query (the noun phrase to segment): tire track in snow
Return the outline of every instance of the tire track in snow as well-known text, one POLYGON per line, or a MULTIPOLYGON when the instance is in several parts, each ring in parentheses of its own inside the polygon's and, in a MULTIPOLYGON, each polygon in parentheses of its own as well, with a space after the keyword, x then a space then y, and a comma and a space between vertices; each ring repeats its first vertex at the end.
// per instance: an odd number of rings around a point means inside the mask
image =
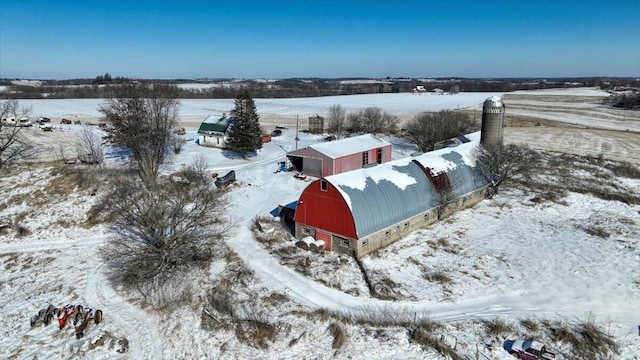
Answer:
POLYGON ((129 303, 115 292, 106 278, 102 270, 102 265, 99 265, 94 271, 88 281, 85 297, 88 305, 89 303, 93 308, 102 310, 104 315, 104 322, 112 324, 124 333, 129 342, 128 357, 134 359, 162 359, 162 344, 161 337, 155 325, 148 318, 144 311, 129 303))
POLYGON ((77 246, 83 247, 96 245, 104 242, 108 239, 109 235, 102 235, 98 236, 69 241, 70 240, 52 242, 48 242, 20 243, 0 246, 0 254, 19 253, 35 252, 57 250, 68 249, 77 246))
POLYGON ((614 307, 609 307, 607 299, 590 298, 573 290, 564 294, 551 293, 542 289, 535 289, 524 293, 520 290, 502 294, 485 296, 451 303, 436 303, 429 301, 399 301, 391 302, 374 298, 356 297, 328 287, 309 279, 289 268, 280 265, 276 258, 255 241, 250 230, 249 220, 244 226, 240 227, 229 244, 248 266, 254 270, 266 284, 267 288, 284 293, 297 303, 312 309, 326 309, 344 315, 369 315, 373 312, 383 314, 393 314, 396 321, 400 316, 419 315, 438 321, 455 321, 485 318, 504 315, 511 316, 525 316, 561 313, 565 316, 572 316, 579 318, 585 314, 584 308, 574 306, 578 301, 588 303, 590 307, 608 310, 598 316, 608 316, 619 322, 633 324, 638 315, 635 304, 618 304, 614 307))

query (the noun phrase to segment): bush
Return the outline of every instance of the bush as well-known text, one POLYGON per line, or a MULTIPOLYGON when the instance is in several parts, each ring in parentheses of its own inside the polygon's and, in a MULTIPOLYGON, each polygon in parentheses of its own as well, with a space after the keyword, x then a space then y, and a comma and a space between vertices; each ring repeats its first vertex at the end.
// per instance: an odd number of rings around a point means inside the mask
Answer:
POLYGON ((212 259, 215 248, 227 225, 222 214, 224 207, 215 190, 207 187, 180 187, 170 182, 164 183, 146 184, 141 181, 124 181, 102 200, 105 211, 115 219, 110 228, 115 237, 103 249, 103 258, 111 267, 114 280, 129 288, 138 289, 149 284, 160 285, 178 275, 200 267, 212 259))

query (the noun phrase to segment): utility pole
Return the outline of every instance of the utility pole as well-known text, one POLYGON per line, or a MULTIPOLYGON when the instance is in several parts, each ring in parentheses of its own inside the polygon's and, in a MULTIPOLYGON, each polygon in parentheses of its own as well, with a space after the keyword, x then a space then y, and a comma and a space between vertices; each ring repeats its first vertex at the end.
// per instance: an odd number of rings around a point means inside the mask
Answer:
POLYGON ((296 151, 298 148, 298 143, 299 139, 298 135, 299 121, 299 117, 300 116, 296 115, 296 129, 295 146, 296 151))

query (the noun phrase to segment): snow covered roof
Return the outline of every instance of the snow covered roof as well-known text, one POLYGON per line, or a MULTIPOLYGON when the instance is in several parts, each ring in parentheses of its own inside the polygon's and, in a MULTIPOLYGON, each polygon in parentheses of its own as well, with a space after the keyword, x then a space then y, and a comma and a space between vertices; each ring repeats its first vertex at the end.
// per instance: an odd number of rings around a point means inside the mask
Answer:
POLYGON ((333 175, 326 178, 341 194, 352 212, 358 237, 364 237, 434 207, 436 202, 429 180, 420 167, 413 162, 411 158, 405 158, 381 164, 376 166, 333 175))
POLYGON ((225 116, 221 117, 210 115, 202 122, 198 130, 198 133, 224 133, 233 119, 232 117, 227 117, 225 116))
POLYGON ((362 152, 376 148, 392 145, 386 141, 369 134, 359 136, 317 144, 310 145, 309 147, 333 159, 338 158, 356 153, 362 152))
POLYGON ((456 168, 459 164, 458 158, 466 165, 470 167, 475 167, 477 155, 476 155, 479 144, 480 143, 473 141, 457 145, 456 147, 444 148, 426 153, 414 157, 413 160, 421 164, 425 168, 430 169, 433 176, 435 176, 443 172, 456 168))
POLYGON ((433 177, 446 172, 452 186, 452 195, 458 197, 486 185, 486 177, 479 176, 479 170, 476 166, 476 152, 479 146, 479 141, 471 141, 453 148, 447 148, 370 167, 325 177, 327 181, 336 187, 351 210, 354 220, 358 237, 366 236, 423 212, 438 206, 436 191, 425 171, 429 171, 433 177))

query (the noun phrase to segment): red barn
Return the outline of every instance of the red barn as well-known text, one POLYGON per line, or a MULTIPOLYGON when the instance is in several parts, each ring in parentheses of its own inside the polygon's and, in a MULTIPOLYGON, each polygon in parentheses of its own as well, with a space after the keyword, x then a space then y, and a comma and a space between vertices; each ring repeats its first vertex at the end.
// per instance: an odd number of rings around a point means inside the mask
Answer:
POLYGON ((392 145, 386 141, 369 134, 339 140, 311 145, 307 147, 289 152, 287 153, 287 157, 291 162, 297 171, 302 171, 307 175, 320 178, 353 170, 355 170, 372 165, 385 163, 391 161, 392 149, 392 145))
POLYGON ((472 205, 482 199, 487 185, 486 177, 480 175, 476 155, 479 142, 470 142, 454 148, 447 148, 420 155, 330 176, 312 182, 300 195, 294 217, 296 238, 312 237, 324 242, 326 250, 345 253, 360 257, 388 245, 411 232, 437 220, 441 215, 472 205), (447 192, 446 203, 441 195, 443 190, 447 192))

